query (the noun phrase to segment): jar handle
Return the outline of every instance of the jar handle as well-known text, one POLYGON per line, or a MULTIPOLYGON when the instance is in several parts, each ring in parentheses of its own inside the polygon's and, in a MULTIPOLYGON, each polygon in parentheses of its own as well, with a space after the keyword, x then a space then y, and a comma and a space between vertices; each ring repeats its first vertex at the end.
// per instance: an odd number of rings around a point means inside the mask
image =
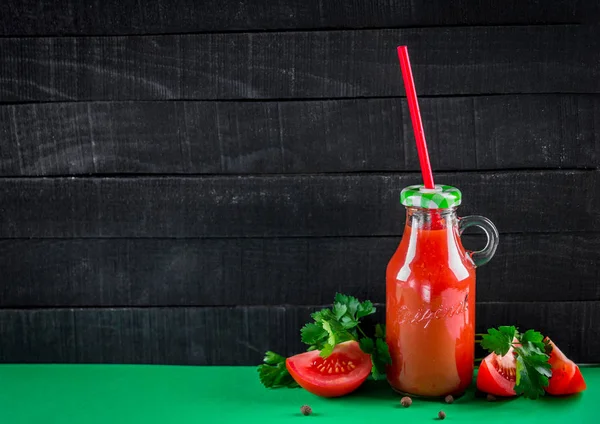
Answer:
POLYGON ((487 236, 487 242, 485 247, 481 250, 468 252, 476 267, 482 266, 491 260, 495 253, 499 242, 499 234, 497 229, 493 223, 488 219, 482 216, 473 215, 460 218, 458 222, 459 232, 460 236, 467 228, 475 226, 481 228, 487 236))

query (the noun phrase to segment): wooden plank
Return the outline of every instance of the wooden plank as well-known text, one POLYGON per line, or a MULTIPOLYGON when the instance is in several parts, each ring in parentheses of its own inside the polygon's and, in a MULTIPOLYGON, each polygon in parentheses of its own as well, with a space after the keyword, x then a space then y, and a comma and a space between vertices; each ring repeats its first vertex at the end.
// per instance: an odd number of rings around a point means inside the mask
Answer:
MULTIPOLYGON (((404 98, 321 101, 257 102, 132 102, 33 104, 0 106, 0 136, 3 141, 0 153, 0 176, 36 176, 129 173, 201 174, 206 173, 293 173, 420 170, 407 106, 404 98)), ((594 116, 600 116, 600 97, 584 95, 510 95, 485 97, 423 98, 420 103, 433 167, 437 170, 481 170, 531 168, 591 168, 600 166, 600 138, 595 130, 594 116)))
POLYGON ((142 2, 131 0, 108 0, 100 2, 87 3, 70 0, 56 0, 52 2, 41 2, 37 0, 4 0, 0 6, 0 35, 85 35, 174 33, 210 31, 341 28, 465 25, 508 24, 543 24, 595 22, 600 16, 597 3, 590 0, 573 2, 568 0, 530 1, 506 0, 500 5, 464 0, 448 1, 410 2, 395 0, 378 2, 375 6, 369 2, 351 2, 336 0, 323 2, 300 0, 273 1, 269 0, 205 0, 201 2, 165 0, 142 2))
MULTIPOLYGON (((299 328, 309 320, 309 313, 320 307, 294 306, 220 308, 62 309, 22 310, 0 309, 0 336, 2 340, 0 362, 130 363, 220 365, 248 365, 261 363, 263 352, 270 349, 288 355, 302 351, 305 347, 300 343, 299 328)), ((482 332, 488 327, 514 323, 522 328, 534 328, 550 335, 566 354, 575 361, 591 363, 600 361, 600 343, 595 330, 600 323, 600 302, 491 303, 477 305, 477 329, 482 332)), ((378 304, 378 320, 383 317, 384 307, 378 304)))
MULTIPOLYGON (((67 178, 5 178, 0 180, 0 195, 3 200, 3 213, 0 222, 0 238, 145 237, 189 237, 356 236, 398 235, 402 233, 404 209, 397 199, 402 188, 420 181, 420 174, 387 174, 349 175, 338 174, 331 176, 313 175, 291 176, 213 177, 67 178)), ((600 230, 600 197, 591 195, 600 191, 600 171, 521 171, 481 173, 438 173, 436 182, 457 186, 462 190, 465 204, 459 212, 463 215, 478 213, 492 218, 502 233, 585 231, 600 230)))
MULTIPOLYGON (((62 240, 0 240, 0 267, 3 273, 0 307, 43 307, 122 306, 214 306, 237 305, 325 304, 331 301, 337 291, 378 302, 385 302, 384 268, 400 240, 396 237, 362 237, 358 238, 196 239, 90 239, 62 240)), ((503 236, 495 257, 488 265, 478 269, 477 300, 502 302, 600 300, 600 267, 600 233, 588 234, 510 234, 503 236)), ((480 236, 463 236, 465 245, 478 248, 485 242, 480 236)))
POLYGON ((600 93, 600 26, 466 27, 390 30, 214 34, 123 37, 0 38, 0 102, 87 100, 234 99, 327 98, 377 96, 403 96, 404 91, 394 46, 404 44, 411 45, 411 60, 419 95, 515 93, 600 93))

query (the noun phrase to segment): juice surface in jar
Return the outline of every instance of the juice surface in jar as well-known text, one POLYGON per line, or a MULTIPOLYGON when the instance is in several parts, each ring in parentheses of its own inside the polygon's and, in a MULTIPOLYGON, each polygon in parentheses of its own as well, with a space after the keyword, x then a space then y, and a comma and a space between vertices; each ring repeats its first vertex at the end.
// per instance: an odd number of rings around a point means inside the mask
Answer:
MULTIPOLYGON (((431 397, 462 394, 471 383, 474 366, 475 301, 475 274, 476 262, 471 257, 474 253, 465 251, 460 240, 459 220, 456 215, 456 201, 443 204, 447 208, 416 207, 407 204, 407 220, 401 243, 389 263, 386 272, 386 340, 389 346, 392 364, 387 371, 387 379, 394 389, 400 392, 418 396, 431 397)), ((472 225, 482 226, 488 224, 484 218, 471 217, 472 225)), ((478 259, 487 262, 493 253, 481 251, 478 259)), ((491 237, 494 252, 497 244, 497 230, 491 237)), ((460 204, 460 191, 448 186, 441 186, 455 190, 460 204)), ((492 234, 496 228, 490 222, 492 234)))

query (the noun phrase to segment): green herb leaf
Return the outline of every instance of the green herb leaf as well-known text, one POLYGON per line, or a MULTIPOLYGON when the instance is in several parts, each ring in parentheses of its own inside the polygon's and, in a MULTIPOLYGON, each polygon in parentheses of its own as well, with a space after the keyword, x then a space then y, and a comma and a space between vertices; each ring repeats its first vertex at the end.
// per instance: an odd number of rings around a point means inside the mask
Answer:
POLYGON ((345 329, 351 329, 357 327, 359 322, 356 315, 357 311, 360 306, 360 302, 356 298, 338 293, 336 293, 333 310, 336 319, 340 321, 345 329))
POLYGON ((277 365, 277 364, 285 361, 285 357, 282 356, 276 353, 271 351, 266 351, 265 355, 263 360, 265 364, 272 365, 277 365))
POLYGON ((539 349, 544 351, 545 347, 544 341, 544 337, 541 333, 531 329, 520 335, 519 339, 522 344, 526 343, 530 343, 539 349))
POLYGON ((355 335, 345 330, 340 322, 334 319, 330 319, 322 322, 321 323, 323 329, 327 334, 327 339, 322 346, 320 356, 324 357, 328 357, 332 353, 335 346, 340 343, 351 340, 356 340, 355 335))
POLYGON ((338 321, 339 320, 347 313, 348 308, 346 305, 336 302, 334 305, 333 310, 334 315, 338 321))
POLYGON ((548 386, 551 375, 551 367, 548 361, 549 357, 545 354, 538 351, 538 347, 531 350, 518 347, 514 349, 517 353, 516 362, 516 383, 514 388, 517 394, 523 394, 524 397, 534 399, 545 394, 544 388, 548 386))
POLYGON ((334 299, 334 303, 348 304, 349 302, 349 298, 352 296, 345 295, 340 293, 336 293, 334 299))
POLYGON ((327 342, 326 343, 331 345, 334 346, 337 344, 336 341, 336 335, 333 329, 332 328, 332 323, 328 321, 323 321, 325 322, 322 322, 323 329, 327 332, 328 336, 327 342))
POLYGON ((361 318, 372 314, 376 312, 376 308, 373 306, 372 302, 367 300, 368 301, 365 301, 359 305, 356 314, 356 319, 360 319, 361 318))
POLYGON ((387 344, 384 339, 378 338, 376 340, 376 345, 377 359, 382 363, 386 365, 390 365, 392 362, 392 360, 389 352, 389 348, 387 344))
POLYGON ((516 353, 516 360, 517 370, 515 390, 518 394, 522 394, 528 398, 535 399, 545 394, 544 388, 548 386, 551 375, 551 365, 548 363, 549 357, 545 352, 546 347, 544 343, 544 337, 540 333, 533 330, 529 330, 518 336, 519 343, 513 346, 516 353))
POLYGON ((513 326, 500 326, 498 329, 492 328, 488 330, 488 334, 482 336, 481 346, 485 349, 498 355, 504 356, 510 348, 513 340, 517 334, 517 329, 513 326))
POLYGON ((349 330, 358 326, 359 322, 348 316, 343 316, 340 321, 341 321, 342 327, 349 330))
POLYGON ((366 337, 359 339, 359 345, 361 349, 364 353, 371 354, 373 353, 375 345, 373 339, 366 337))
POLYGON ((334 316, 331 310, 326 308, 319 311, 314 312, 311 316, 314 320, 316 322, 321 322, 327 320, 332 319, 334 316))
POLYGON ((375 347, 373 352, 371 356, 372 366, 372 373, 373 379, 378 380, 385 378, 386 370, 386 365, 391 364, 391 358, 389 352, 388 346, 384 339, 380 338, 375 338, 375 347))
POLYGON ((264 360, 265 364, 258 365, 257 369, 261 383, 268 388, 275 388, 286 387, 291 388, 299 386, 287 370, 285 364, 285 357, 270 351, 266 351, 264 360))
POLYGON ((379 324, 378 323, 375 327, 375 337, 385 339, 385 325, 379 324))
POLYGON ((381 380, 385 379, 386 373, 385 375, 385 370, 383 369, 374 362, 373 361, 373 366, 371 371, 371 375, 374 381, 375 380, 381 380))
POLYGON ((350 317, 354 318, 356 317, 356 313, 360 303, 355 297, 341 294, 336 292, 334 303, 338 303, 347 306, 347 313, 350 317))
POLYGON ((307 323, 301 330, 301 339, 303 343, 316 346, 318 348, 326 341, 328 337, 328 333, 323 329, 322 323, 307 323))
POLYGON ((331 355, 335 347, 335 345, 334 344, 326 343, 320 351, 320 356, 326 358, 331 355))

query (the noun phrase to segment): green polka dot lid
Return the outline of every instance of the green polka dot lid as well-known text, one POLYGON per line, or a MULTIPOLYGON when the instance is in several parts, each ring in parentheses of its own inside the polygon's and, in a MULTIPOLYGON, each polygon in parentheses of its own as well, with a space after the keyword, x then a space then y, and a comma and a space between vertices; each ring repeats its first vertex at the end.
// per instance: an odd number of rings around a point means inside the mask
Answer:
POLYGON ((403 205, 407 207, 416 207, 430 209, 441 209, 455 207, 461 204, 462 195, 459 189, 455 187, 446 185, 435 185, 435 189, 427 189, 422 185, 412 185, 403 189, 400 196, 400 200, 403 205))

